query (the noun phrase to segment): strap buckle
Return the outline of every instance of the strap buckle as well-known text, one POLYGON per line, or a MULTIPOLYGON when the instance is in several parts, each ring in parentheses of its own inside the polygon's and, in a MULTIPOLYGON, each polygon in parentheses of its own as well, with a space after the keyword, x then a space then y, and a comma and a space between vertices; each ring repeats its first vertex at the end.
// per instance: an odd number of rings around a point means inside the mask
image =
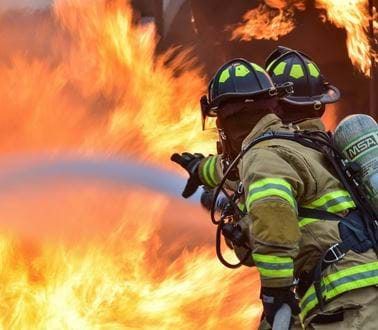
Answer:
POLYGON ((346 254, 344 252, 343 253, 339 247, 339 243, 335 243, 337 244, 332 245, 327 251, 323 259, 324 262, 328 264, 334 263, 342 259, 346 254), (331 259, 327 259, 327 256, 331 257, 329 258, 331 259))
POLYGON ((272 97, 278 95, 278 90, 274 87, 270 87, 268 91, 269 95, 270 96, 272 97))

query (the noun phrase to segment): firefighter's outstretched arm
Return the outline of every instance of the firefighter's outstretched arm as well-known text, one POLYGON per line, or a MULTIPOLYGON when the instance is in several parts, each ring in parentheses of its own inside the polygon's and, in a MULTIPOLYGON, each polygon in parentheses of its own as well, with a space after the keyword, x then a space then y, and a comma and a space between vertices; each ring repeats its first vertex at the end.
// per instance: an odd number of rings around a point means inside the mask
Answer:
POLYGON ((213 188, 217 186, 221 180, 222 172, 221 165, 220 156, 216 155, 210 155, 205 158, 202 154, 196 153, 192 154, 187 152, 180 154, 176 153, 171 156, 171 160, 177 163, 187 170, 189 178, 182 194, 183 198, 187 198, 194 194, 199 186, 203 185, 209 188, 213 188))

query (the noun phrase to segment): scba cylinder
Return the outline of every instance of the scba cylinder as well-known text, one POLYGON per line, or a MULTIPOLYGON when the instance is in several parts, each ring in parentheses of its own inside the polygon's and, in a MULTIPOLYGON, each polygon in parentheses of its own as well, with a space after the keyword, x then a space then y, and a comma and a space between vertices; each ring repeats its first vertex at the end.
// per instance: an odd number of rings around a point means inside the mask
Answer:
POLYGON ((359 182, 363 187, 368 196, 368 198, 377 215, 378 213, 378 126, 374 119, 367 115, 358 114, 349 116, 340 122, 335 131, 334 136, 334 141, 339 151, 341 151, 345 158, 360 165, 361 171, 359 174, 359 182))

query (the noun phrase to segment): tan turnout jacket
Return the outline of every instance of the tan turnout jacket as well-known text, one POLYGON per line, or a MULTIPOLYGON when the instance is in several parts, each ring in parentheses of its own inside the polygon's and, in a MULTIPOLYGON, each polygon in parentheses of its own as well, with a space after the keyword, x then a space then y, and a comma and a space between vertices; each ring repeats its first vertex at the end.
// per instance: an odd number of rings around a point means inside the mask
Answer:
MULTIPOLYGON (((249 220, 247 231, 253 244, 251 258, 260 272, 262 287, 282 287, 292 285, 295 277, 300 280, 309 274, 318 263, 323 252, 336 243, 341 241, 338 228, 338 222, 298 217, 298 206, 325 210, 332 213, 345 214, 355 207, 353 200, 334 175, 322 154, 310 148, 305 147, 296 142, 277 139, 272 139, 258 144, 248 151, 239 163, 239 174, 245 190, 245 206, 248 212, 249 220)), ((378 261, 374 252, 370 250, 362 254, 349 251, 344 258, 326 269, 322 275, 323 295, 326 301, 334 300, 341 295, 354 290, 378 285, 378 261)), ((242 144, 247 144, 262 134, 269 131, 291 131, 290 127, 284 126, 276 115, 270 114, 262 118, 247 137, 242 144)), ((221 176, 219 157, 211 156, 202 161, 200 168, 200 176, 204 183, 214 187, 220 180, 221 176)), ((301 298, 301 319, 307 323, 317 310, 318 301, 312 284, 301 298)), ((306 121, 307 129, 324 129, 320 120, 306 121)))

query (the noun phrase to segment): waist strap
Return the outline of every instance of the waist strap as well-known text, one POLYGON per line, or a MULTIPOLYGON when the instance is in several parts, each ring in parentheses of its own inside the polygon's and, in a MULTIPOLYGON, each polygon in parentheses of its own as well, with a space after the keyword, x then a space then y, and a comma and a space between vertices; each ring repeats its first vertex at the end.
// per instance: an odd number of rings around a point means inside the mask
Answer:
POLYGON ((304 217, 315 218, 321 220, 336 221, 340 221, 339 226, 339 230, 342 241, 334 244, 324 252, 313 272, 313 284, 320 309, 323 310, 324 306, 324 301, 323 292, 321 284, 322 276, 323 271, 332 264, 337 262, 343 258, 348 251, 352 250, 358 253, 363 253, 374 246, 365 233, 364 225, 357 211, 353 211, 345 217, 342 217, 323 210, 303 208, 298 208, 299 216, 304 217))

